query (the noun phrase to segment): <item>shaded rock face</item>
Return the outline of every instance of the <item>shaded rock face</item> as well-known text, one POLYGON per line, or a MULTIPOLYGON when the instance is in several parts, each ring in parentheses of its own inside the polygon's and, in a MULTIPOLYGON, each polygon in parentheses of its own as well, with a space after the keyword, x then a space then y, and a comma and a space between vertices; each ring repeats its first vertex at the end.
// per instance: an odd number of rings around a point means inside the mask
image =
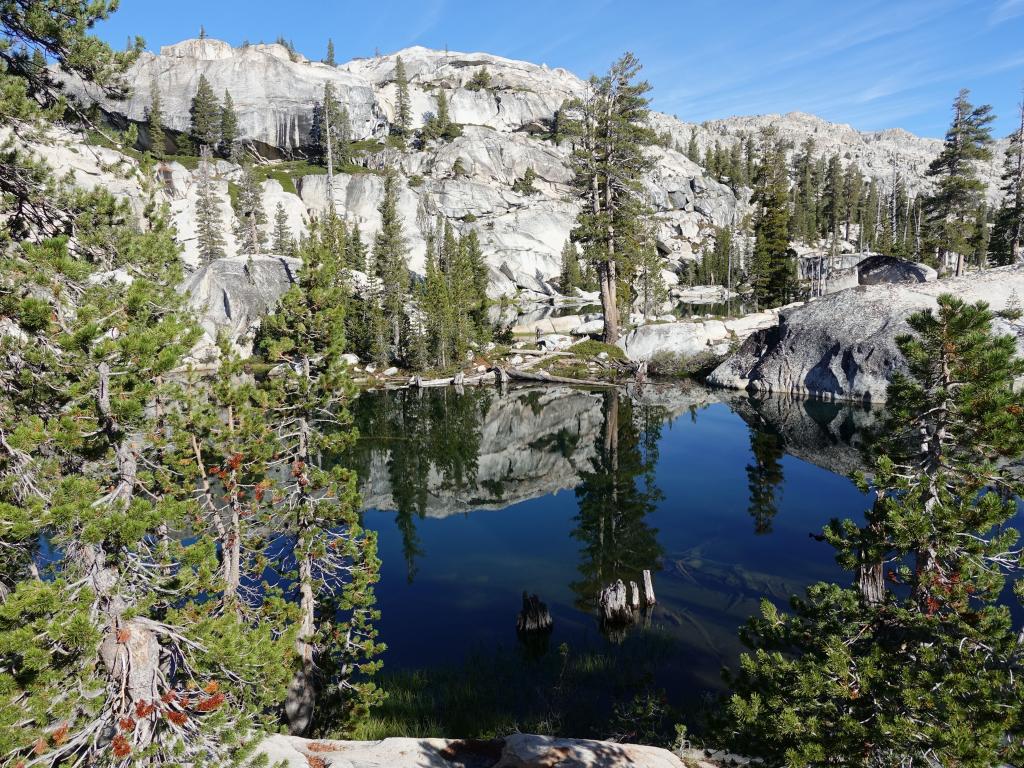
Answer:
MULTIPOLYGON (((949 292, 968 302, 985 301, 996 311, 1002 310, 1016 297, 1024 295, 1024 267, 1016 266, 989 270, 979 275, 926 283, 867 285, 833 294, 780 314, 778 327, 756 332, 707 379, 713 385, 763 392, 803 394, 830 399, 875 401, 884 400, 888 382, 896 370, 905 370, 905 363, 896 345, 896 338, 911 331, 906 319, 915 312, 937 306, 937 296, 949 292)), ((1024 337, 1018 324, 1011 324, 996 322, 996 331, 1016 333, 1020 350, 1024 354, 1024 337)))
POLYGON ((666 750, 648 746, 585 740, 565 739, 527 734, 515 734, 502 739, 482 740, 389 738, 378 741, 327 741, 280 735, 267 736, 256 751, 267 756, 270 765, 282 764, 287 768, 308 768, 311 764, 326 768, 425 768, 537 768, 557 765, 578 768, 684 768, 682 760, 666 750))
POLYGON ((782 448, 791 455, 845 477, 867 468, 862 451, 873 432, 879 430, 884 412, 880 407, 869 407, 858 403, 825 401, 794 396, 759 397, 755 395, 736 393, 722 396, 723 401, 753 429, 766 430, 779 436, 782 448))
POLYGON ((874 285, 884 283, 919 283, 932 281, 938 279, 936 270, 927 265, 880 254, 876 254, 868 257, 857 264, 857 276, 859 285, 874 285))
POLYGON ((294 282, 300 263, 297 259, 266 256, 237 256, 217 260, 199 269, 184 284, 183 289, 189 296, 189 303, 200 317, 204 335, 199 348, 212 346, 219 332, 226 332, 231 339, 240 341, 244 350, 251 344, 251 335, 261 319, 275 307, 278 299, 294 282))

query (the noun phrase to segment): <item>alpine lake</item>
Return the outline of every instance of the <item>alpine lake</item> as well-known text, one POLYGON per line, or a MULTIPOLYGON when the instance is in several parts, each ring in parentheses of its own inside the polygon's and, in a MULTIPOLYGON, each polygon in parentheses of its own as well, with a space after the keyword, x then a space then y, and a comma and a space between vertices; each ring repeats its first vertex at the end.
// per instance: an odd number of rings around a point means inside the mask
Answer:
POLYGON ((350 406, 361 437, 345 461, 359 472, 365 526, 377 532, 382 567, 377 591, 380 638, 386 645, 379 682, 389 695, 365 734, 488 737, 517 729, 655 741, 667 739, 678 721, 699 732, 726 689, 721 670, 736 666, 743 648, 739 630, 766 599, 786 608, 791 597, 818 580, 848 581, 827 545, 814 537, 832 517, 860 519, 871 500, 848 477, 863 466, 861 444, 882 416, 878 407, 717 391, 696 385, 649 385, 641 391, 582 389, 558 386, 381 391, 363 392, 350 406), (645 568, 652 571, 657 603, 624 628, 603 626, 598 614, 598 593, 617 579, 640 582, 645 568), (538 595, 551 612, 551 632, 519 635, 515 625, 525 592, 538 595))

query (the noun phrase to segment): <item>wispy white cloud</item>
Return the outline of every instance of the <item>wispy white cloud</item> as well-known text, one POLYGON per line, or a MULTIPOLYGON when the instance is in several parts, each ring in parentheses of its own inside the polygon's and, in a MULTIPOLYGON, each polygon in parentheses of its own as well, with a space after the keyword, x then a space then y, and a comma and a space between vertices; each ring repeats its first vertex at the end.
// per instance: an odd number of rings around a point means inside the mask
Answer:
POLYGON ((1024 14, 1024 0, 1002 0, 989 16, 989 25, 997 25, 1018 17, 1024 14))

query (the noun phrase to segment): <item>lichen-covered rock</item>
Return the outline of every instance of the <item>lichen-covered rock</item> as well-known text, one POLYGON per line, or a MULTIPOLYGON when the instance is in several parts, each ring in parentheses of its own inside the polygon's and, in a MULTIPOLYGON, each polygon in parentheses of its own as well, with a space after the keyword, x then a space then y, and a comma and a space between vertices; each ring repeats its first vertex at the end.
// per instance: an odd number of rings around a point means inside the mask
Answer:
MULTIPOLYGON (((831 399, 884 401, 887 385, 896 370, 905 370, 905 363, 896 345, 896 337, 911 331, 905 319, 914 312, 937 306, 937 296, 949 292, 968 302, 985 301, 996 311, 1003 310, 1014 297, 1024 296, 1024 266, 1013 266, 949 280, 909 284, 886 284, 858 286, 811 302, 799 308, 780 313, 778 326, 757 332, 711 374, 708 381, 714 385, 757 391, 804 394, 831 399)), ((1024 354, 1024 332, 1018 324, 997 323, 998 331, 1017 333, 1019 347, 1024 354)))

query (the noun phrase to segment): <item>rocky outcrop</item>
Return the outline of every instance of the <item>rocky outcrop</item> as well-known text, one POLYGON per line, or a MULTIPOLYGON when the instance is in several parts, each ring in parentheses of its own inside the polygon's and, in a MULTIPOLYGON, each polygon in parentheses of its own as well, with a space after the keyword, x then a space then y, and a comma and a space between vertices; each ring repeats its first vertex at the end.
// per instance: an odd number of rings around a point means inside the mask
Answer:
MULTIPOLYGON (((895 340, 899 335, 911 332, 906 320, 911 313, 937 306, 937 296, 948 292, 970 302, 985 301, 997 312, 1024 294, 1024 265, 995 269, 962 278, 924 283, 865 285, 815 300, 802 307, 780 313, 778 326, 757 332, 711 374, 708 381, 715 385, 762 392, 804 394, 828 399, 882 401, 893 372, 906 369, 895 340)), ((996 324, 998 332, 1015 334, 1024 354, 1024 325, 1000 321, 996 324)))
MULTIPOLYGON (((269 765, 282 765, 286 768, 379 768, 384 765, 390 768, 539 768, 556 765, 577 768, 684 768, 684 761, 667 750, 641 745, 558 738, 528 734, 514 734, 503 739, 483 740, 388 738, 377 741, 356 741, 312 740, 282 735, 267 736, 256 752, 267 757, 269 765)), ((713 764, 695 759, 696 764, 702 768, 713 764)))
POLYGON ((189 295, 189 303, 200 318, 204 334, 200 348, 212 346, 220 332, 227 333, 233 341, 240 341, 244 350, 252 343, 250 337, 261 319, 275 307, 278 299, 294 281, 300 262, 293 258, 264 256, 237 256, 217 260, 199 269, 184 283, 183 290, 189 295))
POLYGON ((726 354, 730 348, 756 331, 777 325, 779 313, 789 308, 803 305, 798 303, 787 307, 750 314, 725 320, 707 319, 700 321, 668 323, 657 323, 642 325, 622 337, 618 343, 629 359, 636 361, 649 361, 661 355, 684 359, 707 354, 720 356, 726 354))
POLYGON ((928 265, 879 254, 875 254, 866 258, 856 265, 858 281, 859 285, 875 285, 885 283, 917 283, 933 281, 937 279, 937 271, 928 265))

